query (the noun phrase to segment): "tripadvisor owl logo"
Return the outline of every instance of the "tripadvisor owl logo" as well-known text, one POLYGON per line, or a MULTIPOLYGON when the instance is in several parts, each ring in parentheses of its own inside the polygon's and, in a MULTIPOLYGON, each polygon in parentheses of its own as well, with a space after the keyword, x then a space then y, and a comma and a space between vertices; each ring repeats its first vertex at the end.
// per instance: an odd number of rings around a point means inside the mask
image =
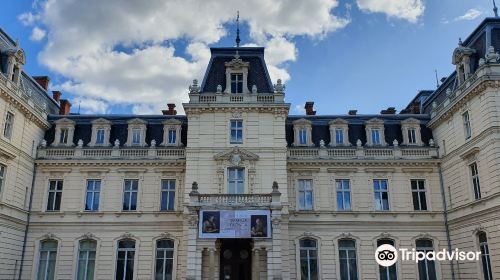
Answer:
POLYGON ((391 245, 387 244, 383 244, 376 249, 375 253, 375 257, 376 261, 380 266, 387 267, 392 266, 397 261, 398 257, 398 253, 396 249, 396 248, 391 245))

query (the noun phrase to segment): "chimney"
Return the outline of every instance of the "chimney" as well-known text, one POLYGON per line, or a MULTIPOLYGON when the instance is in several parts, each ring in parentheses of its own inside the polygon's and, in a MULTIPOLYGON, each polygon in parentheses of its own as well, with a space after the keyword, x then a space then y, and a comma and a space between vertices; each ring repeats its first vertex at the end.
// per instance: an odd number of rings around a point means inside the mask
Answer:
POLYGON ((60 102, 60 98, 62 94, 60 91, 52 91, 53 97, 54 100, 58 103, 60 102))
POLYGON ((71 103, 66 99, 60 99, 60 107, 59 114, 62 115, 69 115, 70 113, 71 107, 71 103))
POLYGON ((380 114, 395 114, 396 112, 396 111, 395 107, 388 107, 387 109, 383 110, 381 110, 380 114))
POLYGON ((33 79, 43 88, 47 91, 48 89, 49 82, 50 80, 48 76, 33 76, 33 79))
POLYGON ((176 105, 173 103, 169 103, 168 105, 167 103, 168 109, 169 110, 162 110, 163 115, 176 115, 177 113, 177 111, 175 109, 176 105))
POLYGON ((348 115, 356 115, 357 114, 357 110, 349 110, 348 113, 348 115))
POLYGON ((310 101, 305 103, 305 107, 304 108, 306 112, 306 115, 316 115, 316 111, 313 110, 314 102, 313 102, 310 101))

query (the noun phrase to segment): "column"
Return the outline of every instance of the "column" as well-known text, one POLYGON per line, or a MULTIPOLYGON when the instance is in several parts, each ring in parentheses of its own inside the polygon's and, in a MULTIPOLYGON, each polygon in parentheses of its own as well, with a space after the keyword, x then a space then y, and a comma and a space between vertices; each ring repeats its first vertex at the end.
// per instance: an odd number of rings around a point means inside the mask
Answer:
POLYGON ((252 272, 252 280, 259 280, 260 278, 260 261, 259 257, 260 251, 258 248, 252 248, 253 252, 252 267, 253 265, 252 272))
POLYGON ((200 250, 197 247, 197 229, 198 219, 197 215, 189 215, 186 217, 187 223, 187 262, 186 279, 191 280, 197 280, 201 279, 201 259, 202 255, 200 250))
POLYGON ((209 253, 209 266, 210 264, 209 273, 209 279, 217 279, 216 275, 215 274, 215 248, 210 248, 208 249, 209 253))

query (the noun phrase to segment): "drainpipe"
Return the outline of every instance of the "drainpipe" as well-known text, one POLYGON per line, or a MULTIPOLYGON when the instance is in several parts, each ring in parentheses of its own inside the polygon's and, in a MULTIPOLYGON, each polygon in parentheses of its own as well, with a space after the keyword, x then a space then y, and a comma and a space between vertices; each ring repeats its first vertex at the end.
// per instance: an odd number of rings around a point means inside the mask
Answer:
MULTIPOLYGON (((33 175, 32 179, 30 195, 28 211, 27 217, 27 221, 25 229, 23 242, 22 253, 19 271, 19 275, 18 280, 21 280, 24 262, 26 247, 28 233, 31 215, 33 196, 34 189, 36 174, 36 165, 37 164, 33 163, 33 175)), ((34 161, 36 158, 36 153, 35 156, 34 161)))
MULTIPOLYGON (((447 242, 448 247, 448 251, 451 252, 452 250, 450 233, 448 220, 447 205, 445 193, 444 183, 441 165, 441 163, 438 163, 438 170, 440 187, 441 193, 444 212, 445 227, 447 242)), ((451 268, 451 272, 452 280, 453 280, 457 279, 455 278, 454 261, 450 260, 451 268)), ((440 157, 439 154, 439 148, 437 151, 438 158, 440 157)))

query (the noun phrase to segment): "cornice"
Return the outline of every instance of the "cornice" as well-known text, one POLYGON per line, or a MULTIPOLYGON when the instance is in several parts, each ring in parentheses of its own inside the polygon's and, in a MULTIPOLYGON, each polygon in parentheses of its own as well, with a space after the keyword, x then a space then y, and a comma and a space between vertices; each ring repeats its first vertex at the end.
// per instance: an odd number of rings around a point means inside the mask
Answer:
POLYGON ((232 112, 236 111, 245 112, 264 112, 278 114, 283 114, 288 115, 290 104, 288 103, 245 103, 241 104, 225 103, 195 104, 187 103, 183 105, 185 111, 187 115, 191 114, 195 114, 217 112, 232 112))
POLYGON ((38 167, 102 167, 120 166, 127 167, 141 167, 145 166, 150 167, 150 166, 169 167, 185 167, 185 160, 135 160, 131 161, 119 160, 86 160, 84 161, 80 160, 76 161, 70 160, 36 160, 35 163, 38 167))
POLYGON ((33 113, 34 108, 32 108, 23 102, 14 97, 13 94, 10 94, 2 88, 0 88, 0 96, 4 99, 10 104, 11 104, 23 113, 28 120, 32 121, 38 125, 40 127, 45 130, 49 128, 50 126, 49 122, 45 119, 33 113))
POLYGON ((441 161, 438 159, 430 159, 426 160, 288 160, 287 162, 288 168, 297 167, 317 166, 321 166, 352 167, 422 167, 435 166, 441 161))

